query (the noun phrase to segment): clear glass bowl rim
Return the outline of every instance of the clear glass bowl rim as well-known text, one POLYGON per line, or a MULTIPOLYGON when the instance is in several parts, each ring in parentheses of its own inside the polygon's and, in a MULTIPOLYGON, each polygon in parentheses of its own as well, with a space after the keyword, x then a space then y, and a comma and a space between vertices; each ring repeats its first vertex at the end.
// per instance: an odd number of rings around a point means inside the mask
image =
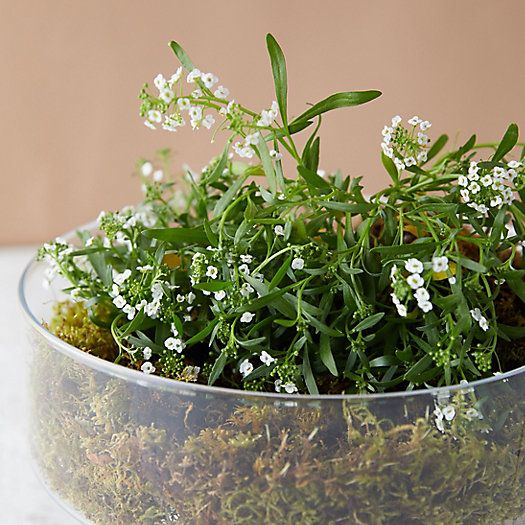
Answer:
MULTIPOLYGON (((27 287, 28 276, 41 264, 33 257, 25 267, 20 278, 18 286, 18 299, 25 317, 31 328, 37 332, 55 349, 79 363, 97 371, 143 386, 166 391, 173 390, 174 393, 184 391, 214 396, 220 395, 234 397, 238 399, 266 399, 276 401, 309 403, 330 400, 337 400, 355 402, 373 402, 377 400, 386 399, 406 398, 416 396, 439 396, 501 382, 525 373, 525 365, 510 371, 468 383, 449 386, 427 388, 408 391, 397 391, 382 393, 352 394, 321 394, 317 395, 303 394, 291 394, 251 391, 183 382, 150 374, 128 368, 103 359, 83 351, 65 342, 46 329, 31 310, 28 299, 30 291, 27 287)), ((96 230, 96 222, 92 222, 76 228, 60 237, 66 239, 72 239, 79 230, 96 230)))

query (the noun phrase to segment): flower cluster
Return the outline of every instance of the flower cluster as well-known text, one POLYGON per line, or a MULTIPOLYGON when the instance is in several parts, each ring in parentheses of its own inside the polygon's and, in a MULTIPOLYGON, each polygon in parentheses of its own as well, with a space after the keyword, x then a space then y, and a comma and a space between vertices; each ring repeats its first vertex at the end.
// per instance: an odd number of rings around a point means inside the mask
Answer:
POLYGON ((520 185, 524 174, 522 162, 515 161, 513 160, 502 166, 485 167, 482 162, 471 161, 466 174, 459 176, 458 181, 460 188, 460 194, 463 202, 481 214, 485 214, 491 209, 498 209, 512 204, 514 200, 514 190, 515 186, 520 185))
POLYGON ((402 170, 426 162, 430 140, 425 131, 431 127, 430 121, 420 119, 418 116, 414 116, 407 121, 409 128, 401 126, 402 118, 398 115, 392 118, 390 126, 385 125, 382 131, 383 139, 381 145, 384 154, 393 161, 398 170, 402 170))

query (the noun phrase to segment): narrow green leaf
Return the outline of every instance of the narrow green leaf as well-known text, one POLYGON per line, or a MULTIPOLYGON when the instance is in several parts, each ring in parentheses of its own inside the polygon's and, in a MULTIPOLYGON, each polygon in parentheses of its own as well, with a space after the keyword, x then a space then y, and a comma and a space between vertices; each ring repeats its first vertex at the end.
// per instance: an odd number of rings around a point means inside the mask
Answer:
POLYGON ((270 58, 274 81, 276 97, 285 130, 288 130, 287 111, 287 75, 285 58, 281 48, 272 34, 267 34, 266 39, 268 51, 270 58))
POLYGON ((193 70, 194 66, 191 60, 187 54, 181 46, 176 41, 172 41, 168 44, 177 57, 184 68, 189 71, 193 70))
POLYGON ((455 258, 455 259, 461 266, 468 269, 478 273, 485 273, 489 270, 485 266, 480 263, 464 257, 459 256, 455 258))
POLYGON ((338 376, 338 372, 336 364, 332 353, 331 346, 331 338, 326 334, 321 334, 320 338, 319 353, 322 362, 327 368, 334 376, 338 376))
POLYGON ((265 140, 259 140, 257 147, 259 152, 263 168, 269 188, 271 193, 275 195, 277 188, 277 181, 275 172, 272 160, 270 156, 268 148, 265 140))
POLYGON ((303 371, 303 375, 308 390, 311 395, 318 395, 319 393, 318 389, 311 367, 308 352, 308 346, 305 346, 303 353, 303 363, 302 367, 303 371))
POLYGON ((315 104, 292 121, 292 125, 303 121, 307 121, 334 109, 353 106, 360 105, 373 100, 383 94, 379 91, 375 90, 370 90, 368 91, 344 92, 334 94, 315 104))
POLYGON ((211 246, 217 247, 218 245, 218 239, 216 235, 213 231, 209 221, 208 220, 204 220, 203 226, 204 226, 205 233, 207 237, 209 242, 211 246))
POLYGON ((348 203, 333 201, 326 201, 322 203, 322 206, 326 208, 349 213, 356 214, 360 214, 367 213, 376 207, 375 205, 370 203, 348 203))
POLYGON ((246 175, 238 178, 232 185, 221 197, 217 202, 214 209, 213 213, 214 217, 220 216, 232 201, 239 190, 243 185, 247 177, 246 175))
POLYGON ((405 373, 404 378, 408 381, 410 381, 416 384, 421 384, 421 374, 429 368, 433 361, 432 357, 428 354, 424 356, 416 363, 405 373))
POLYGON ((223 350, 215 362, 212 368, 208 381, 208 385, 213 385, 224 369, 228 359, 227 353, 223 350))
POLYGON ((368 317, 364 319, 360 322, 352 329, 352 333, 356 332, 363 331, 377 324, 384 316, 384 312, 379 312, 368 317))
POLYGON ((289 255, 289 257, 285 260, 281 266, 274 275, 269 285, 268 290, 271 290, 278 286, 286 274, 286 273, 290 267, 293 257, 293 255, 289 255))
POLYGON ((230 143, 228 142, 225 147, 221 156, 218 162, 209 176, 206 180, 206 184, 212 184, 218 180, 222 176, 227 164, 228 159, 229 149, 230 143))
POLYGON ((208 244, 208 238, 203 226, 199 226, 192 228, 175 227, 171 228, 151 229, 146 230, 142 233, 148 238, 153 238, 165 241, 174 244, 182 245, 183 244, 208 244))
POLYGON ((187 346, 191 346, 201 341, 207 337, 213 330, 218 323, 220 319, 215 319, 210 322, 199 332, 192 337, 186 342, 187 346))
POLYGON ((382 153, 381 158, 383 165, 393 181, 396 183, 399 181, 399 175, 398 170, 391 158, 382 153))
POLYGON ((510 124, 501 141, 497 149, 492 158, 492 161, 499 162, 506 154, 512 150, 517 143, 519 134, 518 127, 515 123, 510 124))
POLYGON ((316 173, 304 167, 299 165, 297 168, 299 173, 307 183, 310 186, 321 189, 325 190, 329 190, 331 188, 330 184, 316 173))
POLYGON ((200 290, 211 291, 209 292, 214 292, 222 290, 227 289, 232 286, 232 282, 218 281, 211 281, 204 283, 198 283, 193 286, 193 288, 200 290))
POLYGON ((428 152, 427 156, 427 160, 424 162, 428 162, 438 155, 447 143, 449 138, 446 134, 442 134, 434 143, 428 152))

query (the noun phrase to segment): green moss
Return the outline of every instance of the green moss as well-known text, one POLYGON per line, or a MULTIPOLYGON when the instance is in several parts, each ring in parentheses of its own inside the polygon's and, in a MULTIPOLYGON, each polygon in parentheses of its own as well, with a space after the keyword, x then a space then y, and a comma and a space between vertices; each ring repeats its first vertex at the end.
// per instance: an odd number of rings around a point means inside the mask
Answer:
POLYGON ((507 383, 491 389, 488 398, 461 393, 446 402, 454 405, 457 414, 442 434, 436 427, 425 397, 402 404, 359 404, 336 401, 321 405, 272 405, 255 401, 249 405, 232 405, 220 398, 191 397, 173 392, 156 391, 86 369, 51 348, 39 347, 36 351, 33 382, 33 424, 34 448, 45 478, 55 492, 97 525, 231 524, 422 525, 494 525, 525 514, 525 466, 522 452, 524 419, 518 399, 520 390, 507 383), (474 401, 483 406, 484 420, 464 416, 474 401))

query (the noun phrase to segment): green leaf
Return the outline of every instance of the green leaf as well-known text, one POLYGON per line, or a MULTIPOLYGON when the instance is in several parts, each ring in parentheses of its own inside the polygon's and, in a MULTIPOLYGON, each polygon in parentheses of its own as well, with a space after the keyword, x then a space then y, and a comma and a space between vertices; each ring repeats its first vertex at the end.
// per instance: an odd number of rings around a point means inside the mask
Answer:
POLYGON ((213 385, 217 379, 221 374, 227 362, 228 358, 227 352, 223 351, 216 360, 212 368, 208 381, 208 385, 213 385))
POLYGON ((214 209, 213 213, 214 217, 220 216, 232 201, 239 190, 243 185, 247 177, 246 175, 238 178, 232 185, 221 197, 217 202, 214 209))
POLYGON ((446 134, 442 134, 434 143, 428 152, 427 157, 427 161, 425 162, 428 162, 434 158, 444 147, 448 141, 448 137, 446 134))
POLYGON ((331 188, 330 184, 316 173, 304 167, 299 165, 297 168, 299 173, 307 183, 310 186, 321 189, 325 190, 329 190, 331 188))
POLYGON ((381 356, 372 360, 368 363, 371 368, 380 367, 384 367, 397 365, 399 364, 399 360, 396 356, 392 355, 384 355, 386 356, 381 356))
POLYGON ((355 214, 363 214, 368 212, 375 208, 375 204, 365 203, 348 203, 333 201, 326 201, 321 204, 324 208, 355 214))
POLYGON ((213 330, 220 320, 217 318, 205 325, 205 327, 200 331, 188 340, 186 342, 187 346, 191 346, 201 341, 207 337, 213 330))
POLYGON ((417 384, 421 383, 421 374, 427 370, 428 370, 433 361, 432 357, 428 354, 424 356, 407 371, 404 376, 405 379, 414 383, 417 384))
POLYGON ((331 349, 331 338, 326 334, 321 334, 320 339, 319 354, 320 358, 323 363, 327 368, 334 376, 338 376, 338 372, 337 368, 331 349))
POLYGON ((415 242, 408 244, 389 246, 378 246, 370 250, 371 253, 378 253, 385 257, 391 257, 399 255, 404 255, 423 252, 428 251, 433 251, 436 246, 436 242, 432 241, 427 242, 423 242, 419 243, 415 242))
POLYGON ((360 105, 373 100, 383 94, 379 91, 375 90, 371 90, 367 91, 343 92, 334 94, 317 103, 293 120, 291 125, 304 121, 310 120, 322 114, 334 109, 353 106, 360 105))
POLYGON ((510 124, 501 141, 497 149, 492 158, 492 161, 499 162, 506 154, 512 150, 517 143, 519 134, 518 127, 515 123, 510 124))
POLYGON ((190 71, 194 69, 194 65, 189 57, 182 47, 175 41, 171 41, 169 44, 170 48, 172 49, 182 65, 186 70, 190 71))
POLYGON ((204 220, 203 226, 204 226, 205 233, 207 237, 209 242, 211 246, 217 247, 219 243, 218 239, 215 233, 214 233, 208 220, 204 220))
POLYGON ((485 273, 489 270, 485 266, 480 263, 464 257, 459 256, 455 258, 455 259, 461 266, 468 269, 478 273, 485 273))
POLYGON ((204 245, 208 243, 208 238, 203 226, 197 226, 199 227, 187 228, 179 227, 155 229, 149 229, 144 231, 143 234, 148 238, 152 238, 162 240, 176 245, 191 244, 197 244, 204 245))
POLYGON ((271 290, 278 286, 286 274, 286 273, 290 267, 293 257, 293 255, 289 255, 289 257, 285 260, 281 266, 274 275, 269 285, 268 290, 271 290))
POLYGON ((317 329, 320 333, 328 335, 332 337, 344 337, 344 334, 328 326, 320 321, 316 318, 305 311, 304 314, 312 326, 317 329))
POLYGON ((229 150, 230 143, 228 142, 225 147, 221 156, 218 162, 209 176, 206 180, 206 184, 212 184, 218 180, 223 174, 224 169, 226 168, 228 158, 229 150))
POLYGON ((318 168, 319 164, 320 146, 320 137, 316 137, 308 148, 305 147, 302 158, 303 164, 305 167, 314 173, 317 173, 318 168))
POLYGON ((384 312, 380 312, 375 314, 371 315, 360 322, 352 329, 352 333, 365 330, 377 324, 384 316, 384 312))
POLYGON ((270 58, 274 81, 276 97, 285 130, 288 130, 287 113, 287 75, 285 58, 281 48, 274 37, 269 33, 266 37, 267 47, 270 58))
POLYGON ((382 153, 381 158, 383 165, 393 181, 396 183, 399 181, 399 175, 398 170, 391 158, 382 153))
POLYGON ((270 156, 268 148, 265 140, 259 140, 257 147, 259 152, 263 168, 268 184, 271 193, 275 195, 277 188, 277 181, 275 172, 272 160, 270 156))
POLYGON ((212 281, 204 283, 200 283, 193 285, 193 288, 200 290, 211 291, 209 292, 214 292, 226 289, 232 286, 232 282, 216 281, 212 281))
POLYGON ((318 389, 311 367, 308 352, 308 346, 305 346, 303 353, 303 363, 302 368, 303 374, 308 391, 312 395, 318 395, 319 393, 318 389))

